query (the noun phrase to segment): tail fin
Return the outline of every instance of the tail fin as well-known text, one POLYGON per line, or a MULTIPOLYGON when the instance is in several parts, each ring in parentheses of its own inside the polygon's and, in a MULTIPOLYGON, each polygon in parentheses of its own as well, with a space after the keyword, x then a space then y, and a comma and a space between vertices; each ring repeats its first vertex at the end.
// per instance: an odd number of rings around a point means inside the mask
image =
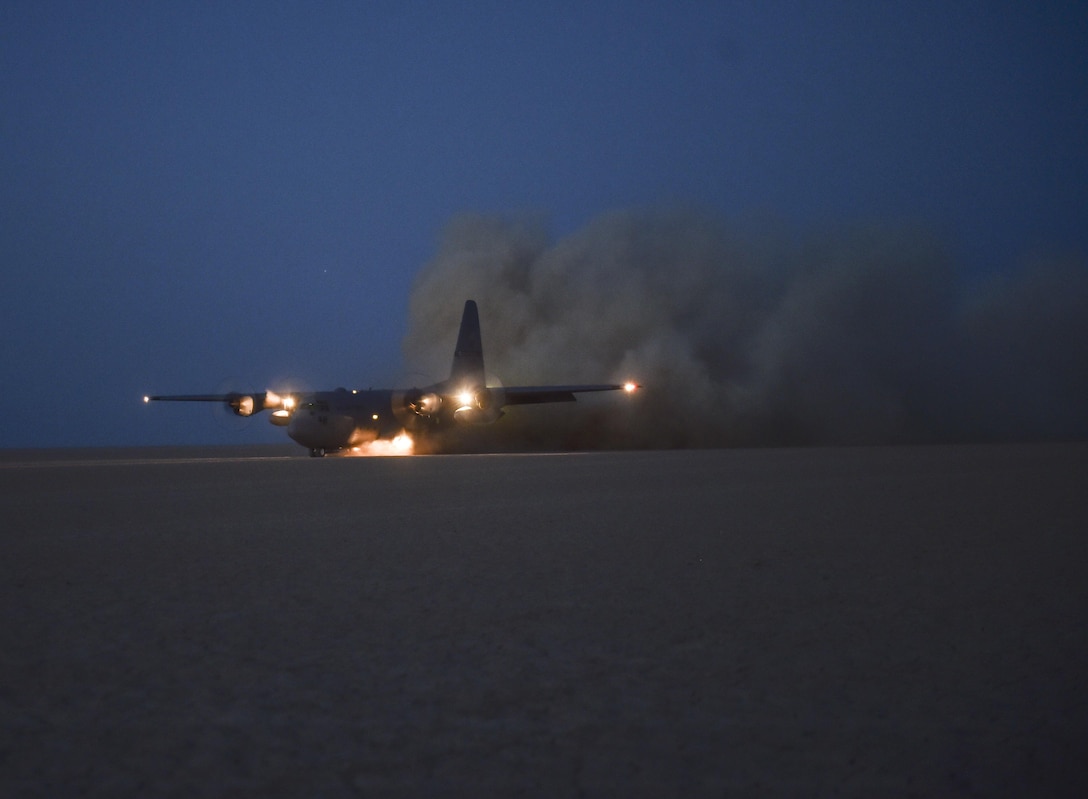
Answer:
POLYGON ((450 382, 459 385, 478 387, 486 385, 479 318, 476 303, 469 299, 465 304, 451 369, 450 382))

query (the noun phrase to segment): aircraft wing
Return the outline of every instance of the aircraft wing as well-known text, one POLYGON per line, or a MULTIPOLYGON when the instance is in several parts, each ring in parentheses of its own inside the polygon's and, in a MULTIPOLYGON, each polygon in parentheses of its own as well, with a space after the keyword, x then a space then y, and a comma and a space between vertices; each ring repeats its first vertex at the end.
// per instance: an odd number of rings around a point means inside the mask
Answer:
POLYGON ((238 394, 201 394, 199 395, 151 395, 143 397, 145 402, 156 401, 188 401, 211 402, 227 402, 231 399, 240 395, 238 394))
POLYGON ((274 410, 294 407, 295 399, 290 396, 282 396, 270 391, 249 394, 234 392, 223 394, 163 395, 148 395, 143 398, 145 403, 153 401, 217 402, 223 403, 234 411, 235 415, 248 416, 266 409, 274 410))
POLYGON ((631 392, 640 387, 636 384, 632 383, 620 384, 575 385, 559 386, 532 386, 506 387, 501 389, 505 396, 505 405, 537 404, 542 403, 565 402, 572 402, 576 400, 575 394, 580 393, 611 391, 619 390, 631 392))

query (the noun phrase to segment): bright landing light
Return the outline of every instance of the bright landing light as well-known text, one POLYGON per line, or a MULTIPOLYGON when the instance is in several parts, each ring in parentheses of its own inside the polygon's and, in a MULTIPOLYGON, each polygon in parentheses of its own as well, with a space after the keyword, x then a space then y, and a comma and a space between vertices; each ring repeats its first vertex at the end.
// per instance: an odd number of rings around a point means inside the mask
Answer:
POLYGON ((633 382, 626 382, 623 386, 623 390, 628 393, 634 392, 639 386, 633 382))

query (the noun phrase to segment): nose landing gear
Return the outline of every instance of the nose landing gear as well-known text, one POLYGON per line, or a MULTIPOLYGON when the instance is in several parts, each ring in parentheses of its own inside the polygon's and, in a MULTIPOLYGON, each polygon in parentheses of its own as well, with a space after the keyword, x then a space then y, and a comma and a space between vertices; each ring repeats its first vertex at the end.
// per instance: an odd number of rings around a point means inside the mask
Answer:
POLYGON ((325 457, 325 448, 311 448, 309 452, 310 457, 325 457))

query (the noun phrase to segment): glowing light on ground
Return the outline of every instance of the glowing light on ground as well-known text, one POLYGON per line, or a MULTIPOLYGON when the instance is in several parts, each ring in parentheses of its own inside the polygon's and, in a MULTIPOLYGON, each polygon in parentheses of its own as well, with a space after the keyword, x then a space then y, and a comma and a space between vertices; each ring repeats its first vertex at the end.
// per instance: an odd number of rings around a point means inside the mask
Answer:
POLYGON ((349 450, 344 454, 354 457, 378 457, 405 456, 414 454, 414 441, 405 431, 391 439, 379 439, 362 444, 349 450))

